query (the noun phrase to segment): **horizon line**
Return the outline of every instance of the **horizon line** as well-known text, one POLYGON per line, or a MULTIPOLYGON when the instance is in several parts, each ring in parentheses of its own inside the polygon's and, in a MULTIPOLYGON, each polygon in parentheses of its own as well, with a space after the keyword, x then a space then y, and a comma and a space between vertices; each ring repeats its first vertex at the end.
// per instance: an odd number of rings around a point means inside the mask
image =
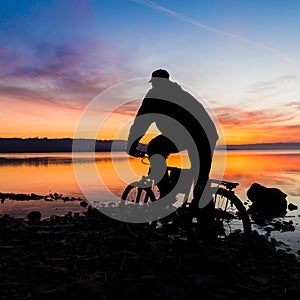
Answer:
MULTIPOLYGON (((105 141, 122 141, 126 142, 128 140, 124 139, 115 139, 117 140, 111 139, 101 139, 87 138, 81 137, 83 138, 63 137, 40 137, 34 136, 36 137, 0 137, 0 139, 18 139, 27 140, 31 139, 44 140, 58 140, 69 139, 73 140, 78 139, 88 140, 105 141)), ((284 141, 286 142, 275 142, 255 143, 246 143, 230 144, 232 143, 224 144, 220 144, 216 146, 218 147, 231 146, 237 146, 256 145, 266 145, 291 144, 295 144, 300 143, 300 141, 292 141, 294 142, 288 141, 284 141)))

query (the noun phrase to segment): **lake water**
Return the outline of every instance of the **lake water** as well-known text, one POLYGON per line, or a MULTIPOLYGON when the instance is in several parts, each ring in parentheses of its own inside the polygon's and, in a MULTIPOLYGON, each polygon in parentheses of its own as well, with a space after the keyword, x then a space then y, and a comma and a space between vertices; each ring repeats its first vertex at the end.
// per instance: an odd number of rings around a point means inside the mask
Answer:
MULTIPOLYGON (((124 153, 97 153, 94 158, 92 153, 77 153, 72 161, 72 153, 39 153, 27 154, 0 154, 0 193, 18 193, 46 195, 55 192, 64 196, 84 197, 88 194, 92 198, 101 201, 110 201, 119 197, 127 184, 147 174, 148 166, 141 163, 141 159, 135 158, 130 158, 124 153)), ((268 187, 277 187, 287 194, 287 201, 300 207, 300 151, 279 151, 228 151, 226 155, 226 165, 223 179, 240 183, 235 192, 241 200, 247 201, 246 192, 252 183, 256 182, 268 187)), ((6 200, 0 204, 0 214, 6 213, 18 217, 25 217, 29 211, 39 209, 42 213, 42 217, 46 218, 54 214, 62 215, 69 211, 80 212, 84 210, 76 200, 72 202, 35 200, 23 201, 6 200)), ((282 240, 296 250, 300 249, 299 210, 288 211, 285 220, 292 220, 297 229, 293 232, 281 233, 275 232, 273 235, 282 240)), ((225 153, 215 152, 211 177, 220 177, 223 168, 221 161, 225 153)), ((168 160, 170 164, 188 167, 189 163, 188 159, 184 153, 180 155, 175 155, 168 160)))

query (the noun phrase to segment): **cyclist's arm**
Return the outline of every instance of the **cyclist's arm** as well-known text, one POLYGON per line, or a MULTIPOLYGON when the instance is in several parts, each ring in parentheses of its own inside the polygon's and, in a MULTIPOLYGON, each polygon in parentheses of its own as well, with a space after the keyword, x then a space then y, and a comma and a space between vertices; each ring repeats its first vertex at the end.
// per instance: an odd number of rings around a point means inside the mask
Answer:
POLYGON ((133 155, 136 151, 136 149, 141 138, 142 138, 151 124, 154 121, 147 117, 143 118, 143 115, 150 113, 151 113, 151 99, 147 98, 145 98, 142 103, 137 113, 136 117, 132 126, 131 126, 128 138, 126 150, 128 154, 133 155))

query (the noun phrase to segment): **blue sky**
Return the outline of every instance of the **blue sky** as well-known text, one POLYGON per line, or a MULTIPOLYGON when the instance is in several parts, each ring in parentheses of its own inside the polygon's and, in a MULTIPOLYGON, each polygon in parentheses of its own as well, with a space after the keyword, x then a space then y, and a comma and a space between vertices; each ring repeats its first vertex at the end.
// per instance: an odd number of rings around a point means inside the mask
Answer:
POLYGON ((231 143, 282 141, 300 141, 299 130, 300 86, 299 82, 300 54, 300 38, 299 25, 300 1, 215 1, 130 1, 122 0, 100 1, 26 1, 2 0, 0 10, 0 102, 3 114, 1 122, 2 136, 46 136, 53 137, 72 136, 80 114, 89 102, 104 89, 125 80, 149 76, 154 69, 162 67, 169 70, 172 80, 189 86, 205 99, 220 120, 227 140, 231 143))

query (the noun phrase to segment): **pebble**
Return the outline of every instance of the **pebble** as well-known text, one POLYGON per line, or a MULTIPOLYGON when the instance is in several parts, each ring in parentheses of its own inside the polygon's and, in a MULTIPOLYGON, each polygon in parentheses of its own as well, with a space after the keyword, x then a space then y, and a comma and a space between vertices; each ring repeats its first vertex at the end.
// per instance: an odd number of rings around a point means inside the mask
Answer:
POLYGON ((298 206, 291 203, 288 204, 288 209, 291 211, 299 209, 298 208, 298 206))

